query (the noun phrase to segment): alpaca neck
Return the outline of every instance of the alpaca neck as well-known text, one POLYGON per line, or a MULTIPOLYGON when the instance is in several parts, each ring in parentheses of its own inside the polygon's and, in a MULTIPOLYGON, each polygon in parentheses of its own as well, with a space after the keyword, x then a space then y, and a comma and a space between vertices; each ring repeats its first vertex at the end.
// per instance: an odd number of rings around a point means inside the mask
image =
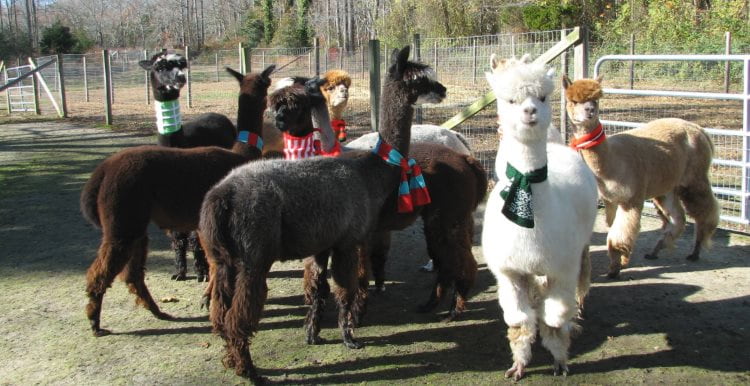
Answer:
POLYGON ((410 139, 410 130, 413 118, 414 112, 413 104, 415 100, 409 100, 406 90, 400 90, 397 84, 386 82, 383 87, 382 100, 385 102, 381 104, 380 114, 379 133, 381 138, 399 152, 405 157, 408 155, 410 139))
MULTIPOLYGON (((591 170, 598 176, 608 174, 608 169, 613 165, 608 162, 609 146, 609 142, 606 140, 597 145, 586 149, 579 149, 584 160, 591 170)), ((574 135, 575 138, 579 138, 584 135, 593 131, 601 124, 599 119, 597 118, 589 120, 579 125, 576 125, 576 132, 574 135)))
POLYGON ((343 103, 336 106, 328 105, 328 112, 330 116, 330 119, 336 119, 343 120, 343 112, 346 106, 346 103, 343 103))
POLYGON ((264 96, 255 96, 243 94, 239 96, 237 119, 237 127, 238 131, 246 131, 260 136, 262 135, 263 113, 265 106, 264 96))
POLYGON ((323 151, 328 152, 334 149, 338 142, 331 124, 331 118, 328 113, 328 110, 323 106, 316 106, 311 109, 312 126, 320 129, 321 139, 321 146, 323 151))
MULTIPOLYGON (((527 173, 536 170, 540 169, 547 165, 547 154, 546 150, 547 146, 546 140, 544 140, 528 143, 524 143, 505 135, 499 145, 499 153, 507 163, 510 163, 514 168, 523 173, 527 173)), ((498 174, 505 170, 505 165, 498 164, 498 174)))
POLYGON ((168 136, 180 130, 182 126, 179 98, 174 100, 162 101, 154 101, 157 129, 159 134, 168 136))

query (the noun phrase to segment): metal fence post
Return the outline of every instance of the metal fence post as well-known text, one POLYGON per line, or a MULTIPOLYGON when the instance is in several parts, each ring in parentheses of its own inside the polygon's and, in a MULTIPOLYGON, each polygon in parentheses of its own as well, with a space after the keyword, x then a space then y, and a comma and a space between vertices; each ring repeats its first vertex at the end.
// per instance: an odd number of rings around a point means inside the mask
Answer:
POLYGON ((219 82, 219 67, 218 52, 214 54, 215 58, 215 82, 219 82))
MULTIPOLYGON (((37 80, 36 75, 32 76, 31 75, 33 90, 33 99, 34 111, 36 115, 40 115, 41 113, 40 107, 39 104, 39 99, 38 95, 39 91, 38 81, 37 80)), ((29 58, 29 62, 33 64, 33 68, 36 68, 36 64, 30 56, 29 58)))
MULTIPOLYGON (((629 87, 630 89, 634 89, 634 61, 630 60, 632 61, 629 61, 629 87)), ((631 33, 630 37, 629 54, 634 56, 635 52, 635 35, 631 33)))
POLYGON ((477 51, 477 45, 476 38, 472 38, 472 83, 476 85, 477 77, 477 62, 478 58, 477 51))
POLYGON ((60 98, 61 117, 65 119, 68 115, 66 99, 65 87, 64 80, 64 71, 63 54, 57 54, 57 61, 56 68, 58 76, 59 86, 58 90, 60 98))
POLYGON ((743 62, 744 83, 743 88, 744 99, 743 102, 743 128, 744 132, 743 139, 742 159, 743 165, 741 185, 744 196, 742 200, 741 216, 746 221, 750 221, 750 58, 745 58, 743 62))
POLYGON ((340 46, 339 50, 338 67, 339 69, 343 69, 343 61, 344 51, 340 46))
POLYGON ((320 73, 320 47, 319 38, 316 37, 314 40, 314 51, 315 71, 314 73, 317 77, 320 73))
POLYGON ((187 62, 186 76, 187 92, 187 96, 188 108, 192 108, 192 97, 191 76, 190 55, 190 51, 189 46, 186 45, 184 49, 185 53, 185 57, 187 62))
POLYGON ((112 106, 111 79, 109 53, 107 49, 102 50, 103 62, 104 83, 105 97, 105 124, 109 126, 112 124, 112 106))
POLYGON ((86 57, 85 54, 82 58, 82 66, 84 87, 84 91, 85 101, 88 102, 90 101, 89 94, 88 82, 87 71, 87 64, 86 57))
POLYGON ((240 73, 245 74, 245 68, 244 51, 242 42, 238 43, 238 56, 239 60, 238 67, 240 73))
MULTIPOLYGON (((147 105, 149 105, 151 101, 150 100, 151 95, 150 90, 150 76, 149 71, 145 71, 144 79, 145 91, 147 105)), ((143 52, 144 60, 148 60, 148 50, 143 50, 143 52)))
MULTIPOLYGON (((563 88, 560 88, 560 132, 564 141, 567 142, 567 119, 565 91, 563 88)), ((568 75, 568 64, 567 51, 560 56, 561 68, 561 75, 568 75)), ((561 41, 565 41, 566 34, 565 30, 561 30, 561 41)))
MULTIPOLYGON (((421 39, 420 34, 416 33, 418 34, 414 34, 413 40, 414 44, 413 57, 415 61, 421 61, 421 39)), ((414 118, 414 123, 421 124, 423 120, 423 112, 421 106, 417 106, 415 109, 414 118)))
MULTIPOLYGON (((730 62, 726 60, 725 64, 724 85, 724 92, 729 94, 730 82, 730 62)), ((730 56, 731 52, 731 32, 727 31, 725 34, 725 54, 730 56)))
POLYGON ((378 131, 379 125, 380 97, 380 53, 379 40, 374 39, 369 41, 369 81, 370 95, 371 117, 371 126, 374 131, 378 131))

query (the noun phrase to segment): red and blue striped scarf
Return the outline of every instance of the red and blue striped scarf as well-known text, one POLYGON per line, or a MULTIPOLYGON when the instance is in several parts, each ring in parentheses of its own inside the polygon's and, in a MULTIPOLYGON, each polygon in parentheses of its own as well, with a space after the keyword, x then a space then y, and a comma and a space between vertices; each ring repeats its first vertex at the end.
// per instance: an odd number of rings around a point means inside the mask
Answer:
POLYGON ((431 199, 419 166, 414 159, 407 159, 389 144, 385 142, 379 137, 376 145, 372 151, 390 165, 401 167, 401 181, 399 186, 398 201, 398 213, 408 213, 413 211, 415 206, 422 206, 430 203, 431 199), (407 178, 407 174, 412 175, 407 178))

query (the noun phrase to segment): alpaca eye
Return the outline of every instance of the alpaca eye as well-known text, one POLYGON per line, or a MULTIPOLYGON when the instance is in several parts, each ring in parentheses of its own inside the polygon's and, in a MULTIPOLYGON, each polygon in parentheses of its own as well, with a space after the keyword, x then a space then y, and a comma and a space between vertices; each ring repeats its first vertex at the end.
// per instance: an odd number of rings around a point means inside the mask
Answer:
POLYGON ((516 104, 516 101, 513 99, 509 99, 508 102, 510 104, 516 104))
POLYGON ((546 96, 543 96, 539 98, 541 102, 545 102, 546 100, 546 96))

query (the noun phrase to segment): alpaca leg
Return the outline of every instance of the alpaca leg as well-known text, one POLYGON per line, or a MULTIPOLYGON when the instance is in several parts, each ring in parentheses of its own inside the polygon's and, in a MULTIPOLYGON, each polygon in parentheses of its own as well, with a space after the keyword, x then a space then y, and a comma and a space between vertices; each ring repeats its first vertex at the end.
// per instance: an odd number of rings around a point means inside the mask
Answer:
POLYGON ((581 266, 578 279, 578 283, 576 289, 577 316, 582 319, 584 315, 584 300, 590 288, 591 280, 591 259, 588 245, 586 245, 582 251, 581 260, 581 266))
POLYGON ((518 327, 527 324, 536 319, 536 312, 533 307, 531 296, 531 279, 528 275, 516 273, 511 271, 501 271, 496 276, 498 284, 497 289, 499 303, 502 309, 505 323, 510 327, 518 327))
POLYGON ((369 260, 372 268, 372 272, 375 282, 375 292, 384 292, 385 290, 384 284, 385 280, 385 266, 387 259, 388 253, 391 243, 391 233, 386 231, 384 232, 375 232, 371 235, 367 250, 369 251, 369 260))
POLYGON ((176 269, 175 273, 171 278, 178 281, 186 280, 187 274, 187 256, 186 258, 187 250, 189 245, 188 234, 183 232, 168 232, 171 239, 172 248, 175 254, 175 265, 176 269))
POLYGON ((572 277, 547 277, 543 300, 541 308, 542 314, 539 318, 548 326, 554 328, 560 328, 568 321, 572 320, 577 311, 577 303, 576 298, 579 279, 579 275, 572 277))
POLYGON ((189 238, 189 246, 193 253, 194 261, 194 266, 198 282, 203 282, 208 280, 208 263, 206 259, 206 255, 199 241, 198 237, 197 232, 191 232, 189 238))
POLYGON ((571 333, 581 328, 572 321, 568 321, 559 327, 550 327, 543 323, 539 327, 541 337, 543 346, 549 350, 554 357, 553 374, 556 376, 560 375, 567 376, 569 369, 567 365, 568 355, 568 351, 571 341, 571 333))
POLYGON ((469 298, 469 293, 474 284, 478 270, 476 261, 471 251, 474 226, 473 217, 469 215, 457 225, 452 227, 451 231, 444 234, 446 240, 445 247, 441 252, 438 258, 441 262, 438 276, 445 276, 444 282, 449 283, 453 282, 454 286, 453 300, 448 316, 443 320, 447 322, 454 320, 465 311, 467 299, 469 298))
POLYGON ((134 242, 130 250, 130 260, 121 274, 121 278, 126 282, 129 292, 137 296, 136 303, 148 309, 153 315, 159 319, 173 319, 170 315, 161 311, 149 292, 145 284, 145 263, 147 254, 148 242, 148 238, 144 236, 134 242))
POLYGON ((330 288, 327 279, 327 268, 330 251, 326 251, 313 257, 304 259, 304 293, 305 303, 310 305, 305 319, 304 328, 306 332, 306 340, 307 344, 320 344, 324 342, 319 336, 321 319, 325 306, 326 299, 330 293, 330 288))
POLYGON ((695 221, 695 232, 694 236, 695 242, 693 250, 691 254, 687 256, 688 260, 694 261, 699 259, 701 248, 709 249, 711 244, 711 238, 715 231, 720 220, 720 209, 717 201, 710 188, 710 184, 707 180, 699 184, 696 184, 687 188, 682 188, 678 190, 678 194, 684 205, 687 212, 695 221))
POLYGON ((353 338, 354 325, 353 306, 358 285, 357 272, 358 259, 356 253, 356 247, 339 249, 334 250, 332 264, 332 274, 337 287, 334 293, 339 309, 338 323, 342 333, 343 341, 346 347, 358 349, 365 346, 353 338))
MULTIPOLYGON (((371 273, 371 263, 370 258, 372 255, 372 251, 368 243, 364 243, 357 248, 358 262, 357 272, 358 284, 352 309, 354 320, 354 326, 358 328, 361 324, 365 314, 366 314, 369 296, 368 287, 369 289, 369 280, 371 273)), ((387 246, 385 252, 379 259, 383 262, 381 269, 380 281, 382 289, 378 292, 384 291, 384 269, 385 255, 387 255, 387 246)), ((390 241, 390 234, 386 231, 388 241, 390 241)))
POLYGON ((520 380, 525 374, 526 367, 530 362, 532 355, 531 347, 535 340, 536 336, 536 319, 531 319, 517 326, 508 326, 507 335, 512 353, 513 359, 513 365, 505 373, 505 378, 511 378, 515 381, 520 380))
POLYGON ((615 218, 617 210, 617 205, 612 203, 606 202, 604 202, 605 217, 606 223, 608 227, 611 227, 615 218))
POLYGON ((430 312, 437 307, 444 297, 454 280, 451 269, 455 264, 451 264, 456 257, 450 254, 452 247, 446 240, 454 230, 450 228, 442 228, 443 224, 432 216, 423 216, 424 231, 426 242, 427 251, 433 264, 433 272, 437 273, 433 287, 427 302, 418 307, 418 312, 430 312), (447 265, 448 269, 443 268, 447 265))
POLYGON ((112 332, 100 328, 100 320, 103 298, 106 291, 111 285, 115 278, 127 263, 130 255, 126 252, 128 248, 126 243, 113 242, 104 237, 99 248, 97 256, 87 271, 87 282, 86 291, 89 301, 85 309, 94 336, 98 337, 107 335, 112 332))
POLYGON ((619 205, 611 228, 608 234, 607 239, 608 254, 610 259, 610 263, 608 277, 613 278, 617 277, 621 268, 626 267, 629 263, 631 253, 640 228, 640 221, 643 203, 631 206, 619 205))
POLYGON ((673 247, 675 240, 683 233, 685 226, 685 213, 683 207, 678 201, 674 191, 666 195, 654 198, 653 200, 663 222, 662 231, 662 236, 649 254, 644 255, 646 259, 657 259, 659 251, 665 247, 669 248, 673 247))
POLYGON ((224 361, 225 365, 234 365, 236 375, 247 377, 256 383, 261 383, 265 380, 258 375, 251 358, 249 350, 250 343, 248 339, 257 332, 261 315, 267 294, 266 278, 271 265, 266 266, 240 267, 237 270, 235 286, 231 304, 224 317, 223 328, 225 336, 227 356, 224 361))

